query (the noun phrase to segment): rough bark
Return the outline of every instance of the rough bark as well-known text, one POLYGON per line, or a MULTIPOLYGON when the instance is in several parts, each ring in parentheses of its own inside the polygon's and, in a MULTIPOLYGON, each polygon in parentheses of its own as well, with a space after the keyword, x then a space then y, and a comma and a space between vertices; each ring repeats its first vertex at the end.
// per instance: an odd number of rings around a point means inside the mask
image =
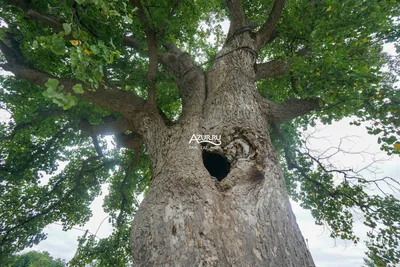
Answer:
MULTIPOLYGON (((311 266, 315 266, 301 234, 290 206, 285 187, 283 175, 274 149, 271 144, 268 129, 273 113, 279 113, 281 105, 269 103, 267 109, 256 89, 254 82, 255 44, 248 31, 233 38, 219 53, 213 66, 205 75, 205 85, 200 74, 197 79, 191 76, 191 87, 181 90, 188 91, 202 89, 207 93, 202 108, 201 114, 192 113, 192 118, 182 120, 177 124, 157 133, 158 147, 152 152, 153 168, 153 180, 151 188, 135 216, 131 237, 134 266, 311 266), (221 135, 222 146, 206 146, 206 151, 224 155, 231 165, 230 172, 221 182, 213 178, 204 165, 202 155, 204 150, 188 145, 193 134, 221 135)), ((181 85, 185 87, 185 77, 182 77, 181 85)))

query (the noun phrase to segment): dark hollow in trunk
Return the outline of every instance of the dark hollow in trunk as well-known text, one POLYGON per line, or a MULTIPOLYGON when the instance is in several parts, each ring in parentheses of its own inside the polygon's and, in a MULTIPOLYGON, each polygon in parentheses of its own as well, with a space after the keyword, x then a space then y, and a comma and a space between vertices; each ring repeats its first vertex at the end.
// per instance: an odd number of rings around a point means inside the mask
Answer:
POLYGON ((212 177, 215 177, 219 182, 223 179, 229 174, 230 170, 230 163, 226 157, 225 156, 215 152, 210 152, 204 149, 202 152, 202 156, 204 165, 212 177))

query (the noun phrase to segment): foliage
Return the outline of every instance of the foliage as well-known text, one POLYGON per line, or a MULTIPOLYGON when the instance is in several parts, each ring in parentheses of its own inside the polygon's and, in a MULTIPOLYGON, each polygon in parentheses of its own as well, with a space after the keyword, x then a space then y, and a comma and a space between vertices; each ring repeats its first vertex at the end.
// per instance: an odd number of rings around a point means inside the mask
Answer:
MULTIPOLYGON (((11 260, 11 255, 44 239, 43 228, 52 222, 61 221, 65 230, 77 225, 83 225, 91 216, 89 205, 101 192, 101 184, 109 184, 109 192, 104 201, 105 210, 109 213, 114 230, 111 236, 100 240, 93 233, 80 239, 78 255, 70 262, 75 266, 83 266, 91 262, 103 266, 124 266, 130 262, 129 234, 130 224, 138 205, 137 199, 150 185, 150 162, 143 147, 138 151, 108 146, 103 134, 99 136, 100 155, 91 136, 85 135, 82 126, 83 120, 93 126, 105 123, 107 117, 119 115, 79 99, 80 95, 110 85, 143 98, 147 98, 146 75, 149 64, 147 49, 134 49, 125 45, 122 36, 135 37, 139 47, 146 47, 144 28, 139 18, 137 9, 128 1, 81 0, 69 1, 40 0, 34 1, 12 1, 0 0, 0 14, 1 20, 0 40, 7 41, 7 36, 12 35, 29 64, 60 79, 48 78, 45 89, 4 74, 1 81, 0 108, 9 112, 11 119, 0 124, 0 206, 5 208, 0 211, 0 258, 11 260), (25 13, 26 7, 61 24, 56 29, 25 13), (63 78, 74 79, 73 92, 66 92, 60 83, 63 78), (135 161, 140 154, 140 162, 135 161)), ((287 187, 292 198, 311 211, 318 224, 327 224, 331 230, 331 236, 360 242, 353 230, 353 209, 362 210, 365 225, 371 228, 368 255, 377 265, 399 263, 400 217, 399 200, 390 195, 368 195, 364 188, 371 184, 371 179, 345 172, 336 180, 333 169, 320 164, 320 160, 307 150, 301 130, 320 121, 326 124, 348 117, 354 119, 353 124, 370 123, 366 131, 377 136, 383 150, 389 154, 400 155, 400 92, 394 86, 399 74, 398 59, 382 52, 383 43, 392 43, 399 50, 399 7, 395 0, 348 1, 330 0, 319 1, 289 0, 279 22, 277 38, 258 54, 258 62, 279 60, 290 63, 291 71, 282 76, 257 82, 260 93, 270 100, 281 103, 291 98, 305 99, 319 97, 323 109, 291 122, 276 125, 271 133, 284 165, 287 187), (381 69, 386 63, 388 68, 386 72, 381 69), (308 52, 300 55, 299 50, 308 52)), ((146 12, 158 34, 159 52, 166 49, 159 44, 172 42, 193 56, 204 70, 208 70, 225 39, 222 21, 230 18, 223 1, 209 0, 187 1, 145 0, 146 12)), ((178 120, 181 110, 181 97, 177 86, 170 74, 160 67, 157 78, 157 106, 171 122, 178 120)), ((247 0, 242 2, 246 15, 258 28, 265 20, 273 1, 247 0)))
POLYGON ((17 256, 13 256, 12 263, 6 267, 44 267, 42 266, 51 267, 63 267, 67 265, 61 260, 59 259, 54 259, 50 256, 48 252, 43 252, 31 251, 17 256))

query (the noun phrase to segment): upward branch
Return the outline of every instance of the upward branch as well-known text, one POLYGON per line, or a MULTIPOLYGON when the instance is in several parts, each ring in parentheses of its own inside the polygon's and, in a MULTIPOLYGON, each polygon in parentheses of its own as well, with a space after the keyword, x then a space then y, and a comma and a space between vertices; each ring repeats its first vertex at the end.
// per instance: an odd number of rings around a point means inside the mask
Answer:
POLYGON ((179 89, 180 95, 182 99, 182 118, 201 111, 203 103, 205 99, 205 79, 204 75, 195 62, 188 53, 185 53, 173 44, 168 44, 164 47, 168 50, 162 54, 159 61, 166 67, 168 71, 175 75, 179 89))
POLYGON ((276 25, 279 19, 280 18, 285 5, 285 0, 275 0, 271 11, 266 22, 264 23, 260 29, 256 34, 256 48, 257 52, 259 50, 265 45, 273 40, 276 34, 276 25))
POLYGON ((226 4, 229 11, 230 17, 230 26, 228 34, 228 38, 232 36, 237 30, 247 25, 247 20, 244 12, 242 6, 242 0, 226 0, 226 4))
POLYGON ((149 66, 147 74, 148 88, 147 87, 148 95, 148 103, 152 106, 156 106, 156 81, 158 66, 157 44, 156 37, 156 32, 151 23, 144 10, 140 0, 131 0, 131 2, 138 10, 138 16, 144 26, 148 48, 149 66))

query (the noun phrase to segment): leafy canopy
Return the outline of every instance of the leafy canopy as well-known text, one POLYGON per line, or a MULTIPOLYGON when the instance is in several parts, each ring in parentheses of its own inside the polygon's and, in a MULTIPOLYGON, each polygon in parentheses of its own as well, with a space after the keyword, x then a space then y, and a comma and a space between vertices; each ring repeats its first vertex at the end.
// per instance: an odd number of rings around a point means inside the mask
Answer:
MULTIPOLYGON (((0 125, 0 203, 1 209, 0 240, 0 258, 6 259, 15 253, 44 239, 43 228, 52 222, 60 221, 66 231, 75 225, 83 225, 91 216, 89 205, 101 192, 101 184, 109 183, 109 191, 104 200, 104 206, 115 229, 111 236, 100 240, 92 233, 79 240, 79 252, 71 262, 74 267, 96 261, 102 266, 124 266, 130 262, 129 234, 130 224, 138 205, 137 197, 148 189, 151 175, 150 162, 144 148, 125 149, 121 142, 134 136, 132 132, 116 132, 114 140, 117 146, 109 147, 100 126, 121 118, 121 114, 97 106, 83 97, 90 93, 94 94, 102 88, 112 87, 142 98, 147 98, 149 61, 145 27, 134 1, 77 0, 71 1, 38 0, 32 1, 1 1, 0 12, 1 22, 2 63, 8 62, 7 51, 12 50, 17 61, 48 75, 43 88, 5 73, 1 79, 0 107, 11 118, 0 125), (73 80, 69 91, 63 79, 73 80)), ((256 82, 260 93, 268 99, 280 103, 292 98, 303 99, 320 98, 321 109, 291 122, 271 126, 274 144, 280 154, 285 171, 288 190, 292 198, 311 211, 318 224, 327 224, 331 230, 331 236, 360 242, 353 230, 353 210, 361 210, 364 224, 372 229, 368 234, 368 256, 379 266, 399 263, 400 217, 399 200, 389 193, 369 195, 365 188, 377 182, 350 170, 339 170, 325 164, 306 149, 300 130, 319 121, 326 124, 350 117, 355 125, 366 124, 368 133, 376 136, 384 152, 400 155, 400 92, 394 85, 399 73, 398 59, 382 52, 383 44, 392 42, 399 53, 399 4, 394 0, 326 0, 322 1, 288 0, 277 26, 278 33, 275 39, 258 54, 258 63, 274 61, 290 65, 290 71, 256 82), (387 66, 389 71, 383 71, 382 66, 387 66)), ((211 66, 216 54, 225 41, 224 22, 231 18, 224 1, 210 0, 184 1, 146 0, 139 1, 150 24, 157 34, 158 54, 166 50, 161 44, 172 43, 190 54, 205 71, 211 66)), ((173 76, 159 66, 156 81, 156 100, 158 108, 172 122, 178 120, 181 110, 181 97, 173 76)), ((273 1, 245 0, 242 5, 246 15, 256 29, 266 20, 273 1)), ((396 180, 388 181, 398 186, 396 180)))
POLYGON ((50 267, 65 267, 66 265, 64 262, 59 259, 54 259, 50 256, 48 252, 43 252, 32 251, 16 256, 14 256, 12 260, 10 265, 5 265, 8 267, 45 267, 43 266, 50 267))

